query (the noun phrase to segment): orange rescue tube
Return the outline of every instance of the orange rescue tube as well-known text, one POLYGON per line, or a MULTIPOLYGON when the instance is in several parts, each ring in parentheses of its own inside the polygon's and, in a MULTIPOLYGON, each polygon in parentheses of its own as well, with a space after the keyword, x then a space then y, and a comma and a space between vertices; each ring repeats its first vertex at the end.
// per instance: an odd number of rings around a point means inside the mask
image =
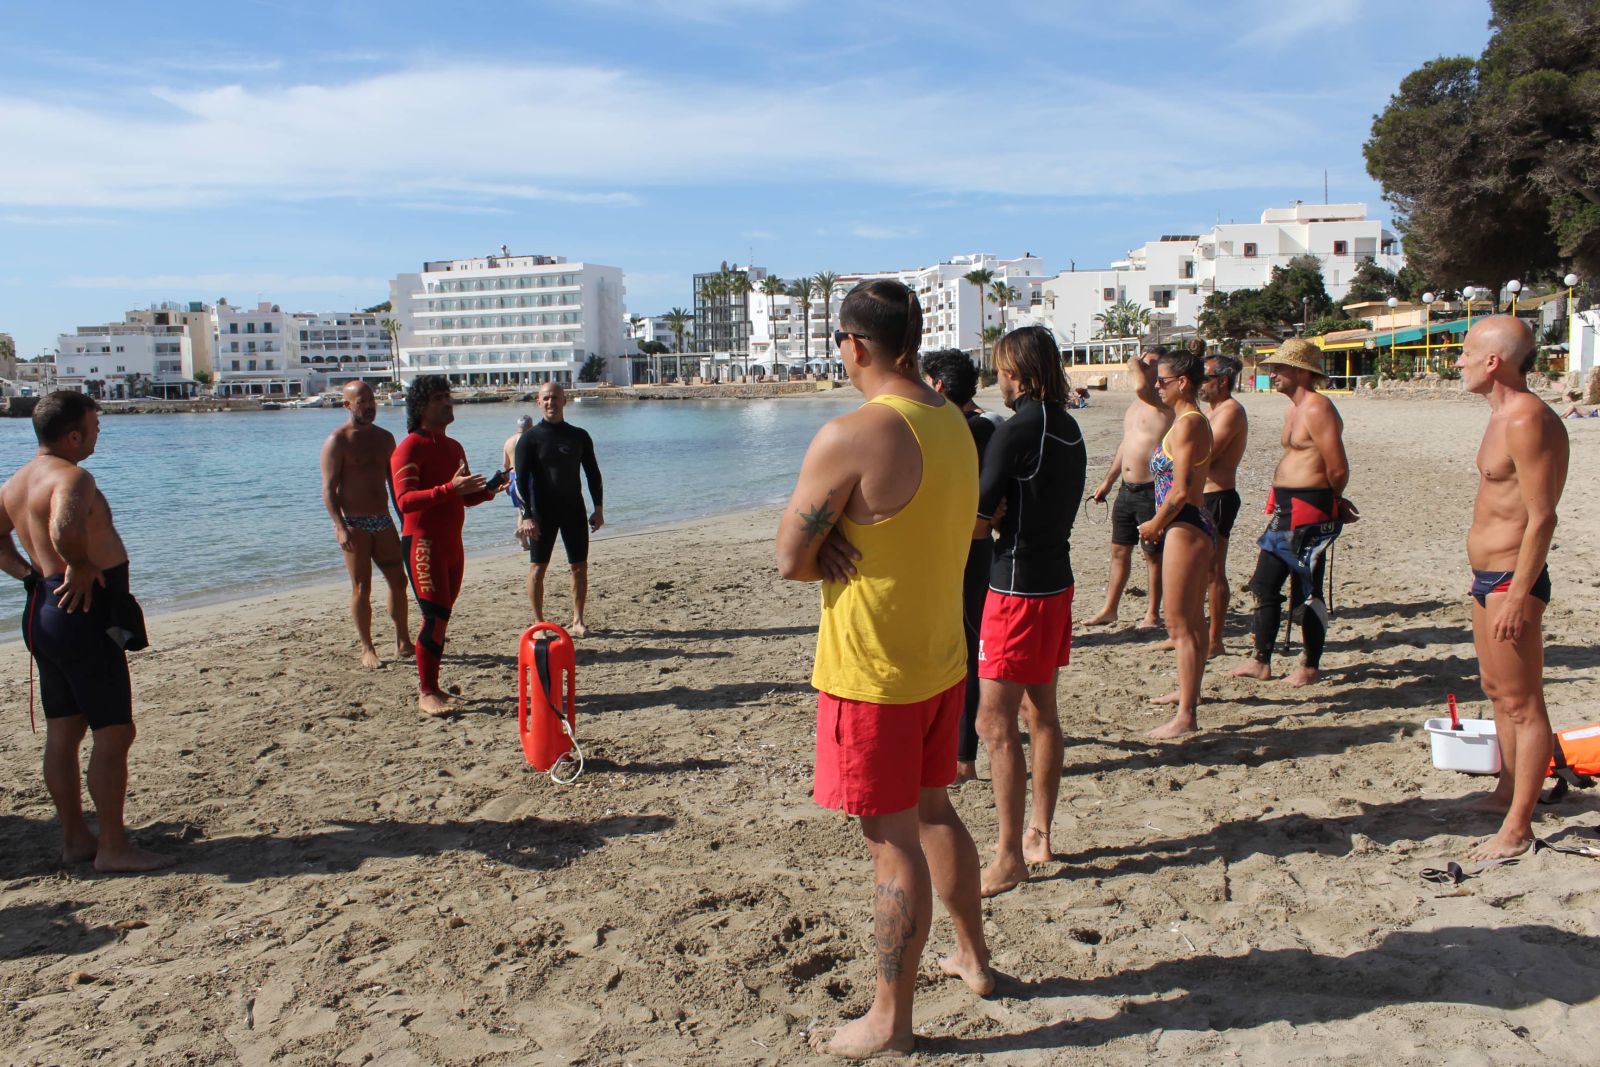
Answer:
POLYGON ((522 746, 527 761, 539 771, 548 771, 575 748, 575 652, 571 638, 564 629, 552 623, 537 623, 524 632, 520 641, 518 657, 518 723, 522 746))

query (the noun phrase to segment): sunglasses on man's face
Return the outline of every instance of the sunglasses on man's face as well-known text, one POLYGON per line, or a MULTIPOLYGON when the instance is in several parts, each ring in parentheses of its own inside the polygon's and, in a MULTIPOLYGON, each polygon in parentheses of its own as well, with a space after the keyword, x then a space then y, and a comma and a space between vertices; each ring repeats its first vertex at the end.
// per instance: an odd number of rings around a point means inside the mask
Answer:
POLYGON ((846 338, 853 337, 859 340, 868 341, 873 340, 869 336, 850 331, 839 329, 835 329, 833 335, 836 347, 842 349, 843 342, 846 338))

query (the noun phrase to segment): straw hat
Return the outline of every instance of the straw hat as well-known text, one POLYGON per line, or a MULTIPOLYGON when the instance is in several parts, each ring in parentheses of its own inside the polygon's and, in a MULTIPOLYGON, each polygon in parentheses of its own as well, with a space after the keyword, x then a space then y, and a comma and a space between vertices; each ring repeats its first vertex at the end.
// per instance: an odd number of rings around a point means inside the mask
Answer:
POLYGON ((1260 366, 1278 365, 1296 368, 1308 371, 1326 380, 1328 376, 1323 366, 1323 351, 1305 338, 1290 338, 1282 343, 1274 354, 1259 361, 1260 366))

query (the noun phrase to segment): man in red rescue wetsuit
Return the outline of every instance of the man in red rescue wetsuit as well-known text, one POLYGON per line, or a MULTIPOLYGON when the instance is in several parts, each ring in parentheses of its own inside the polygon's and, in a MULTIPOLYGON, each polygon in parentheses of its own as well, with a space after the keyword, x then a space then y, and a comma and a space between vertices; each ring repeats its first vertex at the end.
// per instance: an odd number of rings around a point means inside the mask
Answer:
POLYGON ((438 675, 450 613, 461 586, 464 568, 463 528, 466 508, 493 499, 502 485, 489 486, 482 475, 470 474, 464 448, 444 432, 455 416, 448 379, 438 374, 418 376, 407 392, 407 435, 392 453, 391 470, 397 508, 402 516, 402 536, 411 582, 423 617, 416 643, 416 659, 419 677, 419 710, 432 717, 452 714, 452 701, 439 686, 438 675))

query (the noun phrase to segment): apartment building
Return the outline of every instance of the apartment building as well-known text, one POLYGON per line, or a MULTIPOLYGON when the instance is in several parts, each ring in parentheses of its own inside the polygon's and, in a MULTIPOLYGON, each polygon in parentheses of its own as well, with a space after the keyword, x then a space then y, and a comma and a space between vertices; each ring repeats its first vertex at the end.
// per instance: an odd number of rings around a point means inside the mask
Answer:
POLYGON ((503 245, 500 254, 485 257, 424 262, 421 272, 397 275, 390 283, 392 314, 398 325, 399 377, 404 384, 423 374, 444 374, 455 385, 492 386, 533 386, 549 380, 571 385, 590 356, 606 358, 606 379, 623 385, 629 380, 629 350, 638 351, 623 335, 624 281, 620 268, 543 255, 511 255, 503 245))
POLYGON ((211 306, 199 301, 178 303, 169 301, 126 313, 125 320, 130 323, 138 323, 151 326, 179 326, 184 328, 189 340, 189 354, 183 370, 185 377, 195 378, 199 375, 214 375, 213 347, 215 339, 215 317, 211 306))
POLYGON ((362 311, 320 313, 301 312, 292 314, 292 329, 297 343, 299 364, 310 371, 310 388, 314 391, 337 389, 352 381, 365 381, 372 385, 392 380, 394 374, 389 333, 383 324, 388 315, 362 311))
POLYGON ((1369 260, 1392 272, 1405 265, 1397 237, 1378 220, 1368 218, 1365 204, 1297 204, 1264 210, 1258 223, 1222 223, 1203 234, 1164 235, 1131 251, 1126 258, 1105 268, 1060 273, 1042 284, 1040 319, 1052 326, 1062 344, 1085 342, 1099 335, 1098 317, 1119 301, 1129 301, 1151 310, 1151 327, 1156 330, 1192 328, 1207 296, 1214 292, 1264 287, 1274 270, 1298 256, 1312 255, 1321 263, 1325 286, 1336 304, 1346 295, 1359 265, 1369 260))
POLYGON ((103 400, 124 400, 147 396, 166 399, 179 399, 195 396, 199 385, 183 372, 186 364, 192 364, 192 347, 184 325, 156 325, 126 322, 79 327, 75 333, 57 337, 56 387, 84 392, 103 400))
POLYGON ((253 396, 286 398, 307 395, 312 371, 300 363, 295 320, 274 303, 260 302, 253 308, 239 307, 221 298, 214 308, 216 327, 214 354, 216 373, 216 392, 218 396, 253 396))

